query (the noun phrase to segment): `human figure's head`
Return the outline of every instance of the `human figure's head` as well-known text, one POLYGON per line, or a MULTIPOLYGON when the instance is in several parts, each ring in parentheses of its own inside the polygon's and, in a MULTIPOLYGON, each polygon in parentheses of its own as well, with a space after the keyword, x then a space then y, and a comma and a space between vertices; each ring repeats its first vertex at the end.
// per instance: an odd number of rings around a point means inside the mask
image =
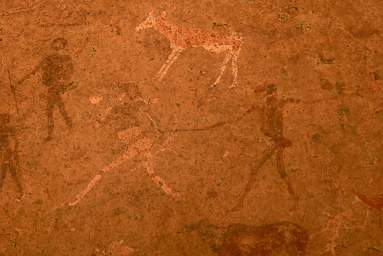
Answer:
POLYGON ((54 39, 51 44, 52 49, 56 50, 54 51, 59 51, 65 49, 68 44, 68 41, 64 38, 59 37, 59 38, 54 39))
POLYGON ((273 96, 277 94, 277 86, 273 84, 268 84, 267 86, 266 84, 265 90, 266 96, 273 96))

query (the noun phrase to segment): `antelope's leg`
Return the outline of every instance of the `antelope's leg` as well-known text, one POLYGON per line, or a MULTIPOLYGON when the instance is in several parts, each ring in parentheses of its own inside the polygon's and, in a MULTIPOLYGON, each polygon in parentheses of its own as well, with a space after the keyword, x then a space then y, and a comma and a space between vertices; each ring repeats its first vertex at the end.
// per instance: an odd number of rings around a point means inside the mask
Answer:
POLYGON ((264 165, 267 160, 271 158, 277 148, 275 145, 274 147, 266 151, 261 159, 260 159, 252 166, 249 179, 243 192, 240 196, 237 204, 233 209, 233 211, 237 211, 243 207, 243 203, 246 197, 250 191, 252 187, 253 187, 256 180, 256 173, 257 175, 259 169, 264 165))
POLYGON ((232 60, 232 68, 233 80, 232 85, 228 88, 233 88, 237 86, 238 84, 238 64, 237 66, 240 50, 239 48, 233 55, 232 60))
POLYGON ((169 56, 167 60, 158 72, 156 76, 156 77, 160 82, 166 74, 171 65, 172 65, 179 56, 180 54, 183 50, 183 48, 174 48, 172 52, 169 56))
POLYGON ((227 65, 230 60, 231 58, 232 60, 233 54, 231 50, 229 53, 227 53, 224 59, 224 60, 221 65, 220 69, 220 73, 216 80, 211 87, 215 87, 220 81, 226 69, 227 65))
POLYGON ((174 57, 177 51, 177 50, 178 49, 174 48, 168 57, 168 58, 164 64, 162 66, 158 72, 157 71, 156 78, 159 78, 163 72, 164 69, 168 64, 174 57))

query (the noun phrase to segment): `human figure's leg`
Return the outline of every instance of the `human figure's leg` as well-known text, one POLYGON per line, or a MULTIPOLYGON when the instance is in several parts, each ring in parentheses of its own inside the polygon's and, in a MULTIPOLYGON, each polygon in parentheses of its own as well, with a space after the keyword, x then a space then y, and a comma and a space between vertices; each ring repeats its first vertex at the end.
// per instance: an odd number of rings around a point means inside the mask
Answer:
POLYGON ((57 98, 56 103, 60 112, 60 113, 63 118, 65 122, 68 127, 72 127, 72 121, 67 112, 65 108, 65 105, 60 95, 58 95, 57 98))
POLYGON ((48 133, 47 140, 53 139, 52 138, 52 136, 54 127, 53 112, 56 101, 55 100, 55 96, 53 92, 48 91, 47 100, 47 119, 48 133))
POLYGON ((276 148, 274 145, 271 149, 267 149, 264 153, 262 157, 252 165, 249 179, 244 190, 240 196, 237 205, 233 208, 233 212, 234 211, 241 209, 243 206, 244 201, 246 197, 251 190, 255 183, 256 179, 256 175, 258 171, 273 154, 275 152, 276 148))
POLYGON ((283 147, 279 147, 276 154, 277 169, 281 178, 283 179, 287 186, 287 189, 290 195, 296 198, 296 195, 293 189, 290 181, 285 169, 284 156, 284 149, 283 147))
MULTIPOLYGON (((102 169, 102 173, 105 173, 110 172, 125 162, 134 158, 139 153, 135 148, 131 148, 121 156, 106 166, 102 169)), ((76 199, 72 202, 69 203, 69 206, 74 206, 78 204, 98 183, 102 178, 102 174, 96 174, 88 184, 86 188, 76 195, 76 199)))
POLYGON ((151 153, 147 153, 145 154, 146 160, 144 163, 145 168, 147 173, 151 179, 155 184, 161 188, 164 193, 170 196, 177 196, 176 192, 175 194, 171 187, 169 187, 165 181, 159 176, 155 174, 153 163, 154 160, 152 155, 151 153))

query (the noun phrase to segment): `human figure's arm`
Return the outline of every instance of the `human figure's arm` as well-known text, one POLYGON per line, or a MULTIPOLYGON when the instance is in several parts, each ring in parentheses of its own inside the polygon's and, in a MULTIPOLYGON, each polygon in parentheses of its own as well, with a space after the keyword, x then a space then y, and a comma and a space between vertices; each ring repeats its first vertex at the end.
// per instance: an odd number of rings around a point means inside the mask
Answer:
POLYGON ((27 80, 32 76, 35 75, 42 67, 44 63, 44 61, 42 61, 37 65, 36 65, 32 71, 24 76, 23 78, 18 81, 18 85, 19 84, 25 83, 23 82, 27 80))
POLYGON ((283 105, 290 104, 295 104, 303 102, 301 101, 303 100, 292 98, 284 98, 286 99, 282 99, 281 102, 283 105))

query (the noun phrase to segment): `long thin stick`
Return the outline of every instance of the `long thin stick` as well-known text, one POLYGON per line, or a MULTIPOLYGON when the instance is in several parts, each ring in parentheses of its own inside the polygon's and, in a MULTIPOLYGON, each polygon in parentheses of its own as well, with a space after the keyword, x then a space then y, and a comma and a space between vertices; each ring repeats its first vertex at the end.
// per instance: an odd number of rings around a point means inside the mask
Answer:
POLYGON ((15 104, 17 115, 19 115, 19 109, 17 99, 16 93, 16 89, 12 82, 11 75, 11 74, 8 68, 7 73, 8 71, 8 75, 11 91, 12 93, 14 98, 15 104))

